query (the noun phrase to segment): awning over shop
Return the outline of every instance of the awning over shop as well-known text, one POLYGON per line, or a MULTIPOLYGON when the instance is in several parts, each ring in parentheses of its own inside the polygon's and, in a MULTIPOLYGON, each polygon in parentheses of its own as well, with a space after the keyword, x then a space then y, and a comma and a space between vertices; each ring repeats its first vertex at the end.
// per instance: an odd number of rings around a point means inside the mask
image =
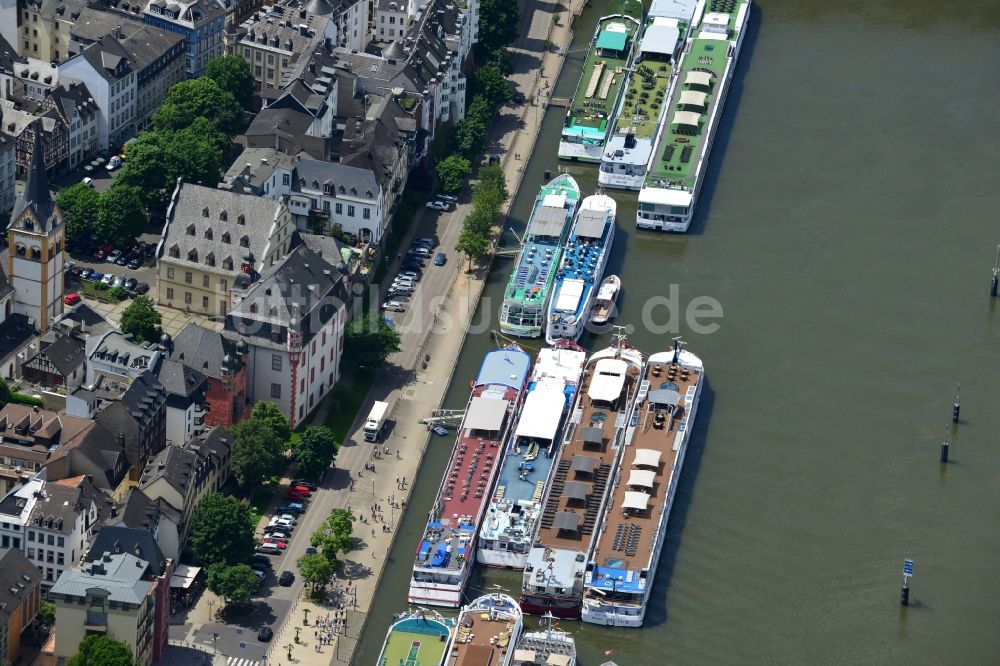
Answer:
POLYGON ((178 564, 171 575, 170 583, 170 587, 174 589, 189 589, 194 582, 202 568, 182 564, 178 564))

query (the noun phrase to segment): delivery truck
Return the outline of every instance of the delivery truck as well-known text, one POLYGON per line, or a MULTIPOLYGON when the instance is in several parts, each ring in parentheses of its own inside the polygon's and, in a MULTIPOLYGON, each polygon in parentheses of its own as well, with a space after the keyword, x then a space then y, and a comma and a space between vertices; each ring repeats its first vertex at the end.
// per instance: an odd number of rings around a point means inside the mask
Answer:
POLYGON ((364 431, 365 440, 371 442, 376 442, 380 441, 388 415, 389 406, 387 402, 376 401, 372 407, 365 424, 364 431))

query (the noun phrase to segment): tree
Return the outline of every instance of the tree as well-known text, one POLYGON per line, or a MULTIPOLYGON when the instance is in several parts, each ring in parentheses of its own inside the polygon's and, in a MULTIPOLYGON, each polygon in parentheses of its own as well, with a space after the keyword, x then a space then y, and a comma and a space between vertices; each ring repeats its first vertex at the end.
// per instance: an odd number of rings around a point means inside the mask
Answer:
POLYGON ((491 247, 491 240, 489 236, 478 230, 469 228, 464 228, 456 245, 456 249, 466 255, 469 261, 470 269, 473 260, 486 255, 491 247))
POLYGON ((288 418, 280 409, 275 402, 268 401, 256 402, 252 410, 250 418, 255 421, 269 428, 274 434, 279 439, 283 442, 287 442, 291 435, 290 424, 288 418))
POLYGON ((436 172, 441 184, 442 189, 446 192, 451 193, 456 193, 462 190, 471 172, 471 161, 458 155, 451 155, 438 163, 436 166, 436 172))
POLYGON ((239 564, 228 566, 217 562, 209 567, 207 573, 207 585, 211 591, 226 600, 227 604, 241 605, 250 599, 259 586, 260 580, 248 564, 239 564))
POLYGON ((12 393, 7 383, 0 377, 0 410, 4 406, 12 401, 12 393))
POLYGON ((301 577, 314 588, 322 588, 329 582, 334 572, 333 563, 323 554, 315 553, 313 554, 305 554, 297 560, 297 564, 301 577))
POLYGON ((477 95, 470 106, 466 116, 456 124, 454 133, 456 146, 461 153, 470 158, 478 155, 481 151, 485 140, 490 113, 483 114, 480 108, 476 107, 479 101, 479 107, 486 102, 483 97, 477 95))
POLYGON ((249 65, 242 57, 234 55, 216 57, 205 66, 205 76, 214 81, 221 89, 231 93, 245 111, 252 110, 255 82, 249 65))
POLYGON ((93 227, 98 217, 100 195, 95 189, 81 182, 60 190, 57 196, 57 204, 62 211, 66 222, 66 235, 73 240, 87 237, 93 234, 93 227))
POLYGON ((155 308, 151 299, 144 295, 136 297, 125 309, 122 313, 120 321, 120 327, 124 333, 133 335, 134 341, 141 343, 145 341, 158 342, 163 332, 161 327, 162 316, 155 308))
MULTIPOLYGON (((191 125, 198 117, 209 119, 218 131, 229 137, 235 136, 239 131, 243 122, 243 114, 239 103, 233 95, 222 88, 210 78, 204 76, 175 84, 171 89, 165 101, 153 116, 153 127, 159 131, 179 131, 191 125)), ((130 145, 129 152, 132 160, 130 145)))
POLYGON ((508 200, 509 196, 509 192, 507 188, 507 179, 502 167, 494 164, 482 167, 478 173, 479 181, 476 187, 492 189, 500 193, 504 202, 508 200))
POLYGON ((479 12, 479 40, 480 48, 491 54, 495 49, 511 43, 517 38, 519 29, 520 15, 518 4, 507 0, 481 0, 479 12))
POLYGON ((307 479, 320 479, 327 468, 332 464, 336 454, 337 446, 333 432, 325 426, 309 426, 303 430, 297 441, 293 442, 292 452, 300 474, 307 479))
POLYGON ((352 535, 353 527, 353 515, 351 511, 340 509, 335 509, 319 528, 311 535, 310 544, 319 549, 324 557, 331 563, 336 562, 338 553, 349 553, 355 548, 352 535))
POLYGON ((53 603, 46 601, 42 601, 39 606, 35 621, 44 630, 46 630, 54 625, 55 621, 55 614, 56 610, 53 603))
POLYGON ((231 454, 231 461, 233 472, 239 484, 246 488, 259 485, 276 471, 285 447, 285 441, 277 437, 272 429, 265 424, 251 418, 235 425, 230 428, 234 438, 231 454))
POLYGON ((214 564, 232 565, 248 561, 254 550, 254 534, 255 526, 246 508, 234 497, 216 493, 208 496, 197 506, 192 516, 190 542, 193 552, 203 566, 210 566, 214 564))
POLYGON ((491 63, 477 69, 475 73, 475 81, 478 90, 485 98, 491 108, 495 110, 510 99, 511 95, 510 86, 500 67, 496 64, 491 63))
POLYGON ((358 317, 348 325, 345 337, 345 348, 344 359, 356 367, 373 369, 385 363, 388 357, 400 350, 400 334, 381 317, 358 317))
POLYGON ((177 131, 164 133, 162 137, 169 185, 174 184, 179 176, 187 182, 198 183, 212 188, 218 183, 222 170, 225 151, 230 141, 226 136, 217 131, 211 121, 205 118, 196 118, 190 126, 177 131))
POLYGON ((67 666, 133 666, 134 662, 133 654, 129 645, 101 635, 89 635, 79 643, 77 654, 68 660, 67 666))
POLYGON ((117 245, 123 244, 139 235, 145 228, 147 219, 140 189, 132 185, 115 183, 110 188, 99 196, 99 207, 95 227, 92 232, 97 237, 117 245))

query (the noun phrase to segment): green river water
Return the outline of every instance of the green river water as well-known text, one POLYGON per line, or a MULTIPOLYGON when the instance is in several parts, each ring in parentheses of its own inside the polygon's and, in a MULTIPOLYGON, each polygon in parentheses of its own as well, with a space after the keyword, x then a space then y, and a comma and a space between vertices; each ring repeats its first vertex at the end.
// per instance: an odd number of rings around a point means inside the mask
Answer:
MULTIPOLYGON (((628 339, 647 354, 667 348, 671 334, 653 334, 641 324, 644 304, 676 287, 682 308, 697 296, 716 298, 725 312, 713 334, 696 334, 680 319, 678 331, 706 363, 708 380, 679 488, 647 618, 641 631, 562 622, 576 637, 582 665, 598 666, 609 649, 619 666, 678 664, 1000 664, 1000 408, 1000 305, 987 294, 1000 228, 1000 2, 762 0, 755 5, 692 232, 681 237, 634 230, 635 193, 617 193, 619 230, 609 270, 624 279, 621 323, 637 327, 628 339), (916 560, 909 608, 898 601, 903 558, 916 560), (948 429, 956 382, 961 382, 962 423, 948 429), (953 443, 950 465, 938 464, 939 446, 947 428, 953 443)), ((433 439, 355 663, 374 663, 393 612, 403 609, 412 555, 449 452, 444 439, 433 439)), ((513 206, 512 225, 522 229, 545 169, 557 169, 555 155, 564 109, 551 109, 513 206)), ((578 77, 585 47, 605 2, 593 2, 575 24, 576 42, 554 94, 569 97, 578 77)), ((461 408, 483 353, 494 345, 485 332, 469 337, 445 406, 461 408)), ((490 571, 476 574, 471 593, 497 584, 518 596, 520 573, 490 571)), ((500 260, 486 288, 494 319, 512 261, 500 260)), ((568 165, 587 195, 596 186, 596 166, 568 165)), ((608 339, 583 339, 589 349, 604 347, 608 339)), ((653 318, 666 323, 664 307, 653 318)))

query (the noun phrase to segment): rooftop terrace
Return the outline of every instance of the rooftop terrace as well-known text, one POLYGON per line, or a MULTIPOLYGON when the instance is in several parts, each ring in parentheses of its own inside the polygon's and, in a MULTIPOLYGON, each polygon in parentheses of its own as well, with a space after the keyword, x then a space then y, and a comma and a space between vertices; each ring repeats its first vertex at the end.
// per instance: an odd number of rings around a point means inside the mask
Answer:
POLYGON ((440 620, 428 618, 413 617, 399 621, 391 628, 379 661, 379 666, 439 666, 448 646, 451 630, 440 620))

